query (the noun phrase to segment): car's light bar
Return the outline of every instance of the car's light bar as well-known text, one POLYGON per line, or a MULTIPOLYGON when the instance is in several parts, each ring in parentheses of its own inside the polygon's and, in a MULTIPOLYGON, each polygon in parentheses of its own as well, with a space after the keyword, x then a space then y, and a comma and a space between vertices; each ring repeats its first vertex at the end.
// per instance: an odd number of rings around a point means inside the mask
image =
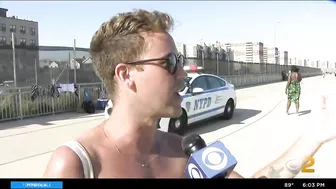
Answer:
POLYGON ((184 66, 184 70, 188 73, 200 73, 204 72, 204 71, 203 67, 195 65, 191 65, 189 66, 184 66))

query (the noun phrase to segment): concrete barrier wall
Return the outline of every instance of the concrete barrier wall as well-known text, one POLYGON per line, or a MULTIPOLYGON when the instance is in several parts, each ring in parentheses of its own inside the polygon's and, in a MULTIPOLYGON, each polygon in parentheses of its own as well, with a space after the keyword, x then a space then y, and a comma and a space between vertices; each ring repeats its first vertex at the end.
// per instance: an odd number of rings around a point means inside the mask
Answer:
MULTIPOLYGON (((239 75, 225 76, 221 76, 228 82, 229 82, 237 87, 246 87, 255 85, 266 84, 271 83, 278 82, 282 81, 282 75, 280 74, 257 74, 259 75, 254 74, 252 75, 239 75)), ((316 76, 321 74, 320 72, 317 72, 313 73, 303 73, 301 74, 303 78, 308 77, 316 76)))

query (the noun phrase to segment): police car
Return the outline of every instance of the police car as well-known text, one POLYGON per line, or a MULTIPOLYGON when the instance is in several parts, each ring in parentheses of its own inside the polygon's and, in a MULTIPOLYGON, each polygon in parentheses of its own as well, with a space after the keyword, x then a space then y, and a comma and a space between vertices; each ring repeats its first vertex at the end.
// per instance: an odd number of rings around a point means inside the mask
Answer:
POLYGON ((184 98, 181 104, 183 111, 182 115, 178 118, 161 118, 160 123, 160 130, 173 133, 182 134, 184 129, 190 124, 206 119, 217 116, 221 116, 225 119, 231 119, 233 116, 237 101, 236 93, 234 85, 230 84, 222 78, 215 75, 210 74, 206 74, 200 73, 203 71, 202 67, 185 67, 185 69, 188 74, 186 81, 187 85, 179 94, 184 98))
MULTIPOLYGON (((184 67, 189 76, 186 79, 186 87, 179 94, 184 98, 181 104, 183 111, 182 115, 178 118, 160 118, 159 129, 166 132, 171 132, 179 134, 182 134, 184 129, 190 124, 206 119, 217 116, 221 116, 225 119, 231 119, 233 115, 236 106, 237 100, 236 93, 234 85, 230 84, 222 78, 215 75, 202 73, 202 67, 184 67)), ((110 100, 105 110, 105 118, 109 118, 109 115, 112 111, 113 106, 110 100)))

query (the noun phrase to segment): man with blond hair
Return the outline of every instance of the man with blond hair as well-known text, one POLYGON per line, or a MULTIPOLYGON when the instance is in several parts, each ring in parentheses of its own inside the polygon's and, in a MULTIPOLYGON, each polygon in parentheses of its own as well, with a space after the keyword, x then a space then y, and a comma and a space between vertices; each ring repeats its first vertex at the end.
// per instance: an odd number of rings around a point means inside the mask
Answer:
MULTIPOLYGON (((181 145, 181 137, 174 134, 158 131, 157 126, 158 120, 162 117, 178 117, 182 114, 181 103, 182 99, 178 92, 184 85, 183 81, 187 75, 183 69, 174 41, 169 32, 173 25, 173 20, 169 15, 157 11, 151 12, 144 10, 138 10, 131 12, 121 13, 103 24, 93 36, 90 47, 94 67, 97 74, 103 81, 113 105, 113 110, 110 117, 97 126, 80 136, 76 140, 67 142, 55 150, 47 166, 44 176, 56 178, 179 178, 185 177, 184 170, 188 158, 183 152, 181 145)), ((278 170, 282 170, 288 160, 293 158, 302 159, 314 153, 321 141, 316 139, 312 141, 301 137, 290 151, 271 165, 266 167, 253 176, 255 177, 279 175, 283 177, 293 177, 293 173, 287 171, 279 174, 278 170)), ((242 178, 237 172, 232 172, 230 177, 242 178)))

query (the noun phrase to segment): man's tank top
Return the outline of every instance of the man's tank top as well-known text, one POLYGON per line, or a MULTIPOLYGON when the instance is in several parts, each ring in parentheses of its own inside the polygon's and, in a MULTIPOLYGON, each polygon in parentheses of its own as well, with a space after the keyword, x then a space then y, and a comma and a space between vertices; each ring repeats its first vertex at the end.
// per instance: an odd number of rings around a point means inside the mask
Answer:
POLYGON ((89 178, 93 179, 94 177, 94 173, 93 168, 89 155, 83 146, 79 142, 75 141, 69 141, 65 143, 61 146, 66 146, 68 147, 76 153, 80 159, 81 160, 84 172, 85 178, 89 178))

